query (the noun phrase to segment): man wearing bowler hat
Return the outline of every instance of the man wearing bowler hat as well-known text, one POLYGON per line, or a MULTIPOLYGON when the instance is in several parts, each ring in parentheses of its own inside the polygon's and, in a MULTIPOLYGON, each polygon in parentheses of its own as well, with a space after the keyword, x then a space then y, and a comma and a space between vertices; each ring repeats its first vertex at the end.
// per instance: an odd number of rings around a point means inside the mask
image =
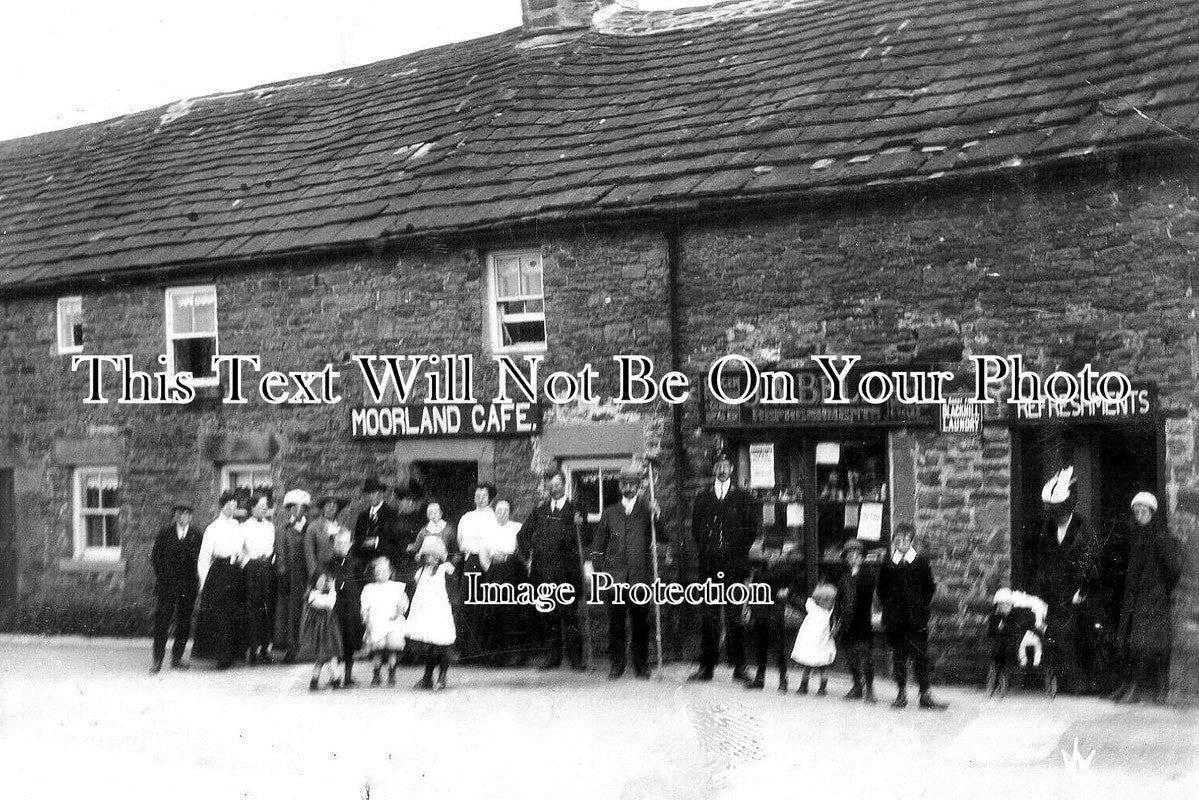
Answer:
MULTIPOLYGON (((654 571, 651 527, 658 510, 639 494, 642 481, 640 470, 630 466, 621 470, 619 478, 621 500, 607 507, 601 515, 584 569, 587 578, 597 571, 606 573, 614 583, 653 585, 654 571)), ((609 618, 609 633, 610 679, 617 679, 624 673, 626 665, 626 617, 631 624, 631 648, 634 671, 637 678, 650 678, 648 621, 651 605, 637 603, 626 597, 621 603, 614 602, 614 592, 609 591, 601 598, 607 607, 609 618)))
MULTIPOLYGON (((696 496, 692 517, 692 532, 698 552, 701 576, 715 584, 729 585, 743 581, 749 570, 748 554, 757 536, 757 512, 750 495, 732 483, 733 467, 729 455, 721 449, 713 455, 713 481, 696 496)), ((687 679, 693 681, 710 681, 719 657, 720 628, 723 619, 725 631, 726 654, 734 669, 734 680, 747 680, 740 607, 732 604, 706 604, 701 607, 702 629, 700 667, 687 679)))
POLYGON ((193 509, 191 503, 180 501, 172 506, 172 521, 158 532, 152 550, 151 559, 156 581, 155 590, 157 603, 154 624, 152 674, 161 671, 169 629, 174 620, 174 638, 171 664, 172 668, 187 668, 182 659, 191 631, 191 621, 199 586, 197 567, 203 534, 191 524, 193 509))
POLYGON ((396 511, 383 500, 389 487, 373 476, 366 479, 362 490, 367 496, 368 505, 357 517, 353 533, 351 554, 365 565, 378 556, 385 556, 391 561, 393 570, 399 569, 403 550, 400 537, 399 522, 396 511))

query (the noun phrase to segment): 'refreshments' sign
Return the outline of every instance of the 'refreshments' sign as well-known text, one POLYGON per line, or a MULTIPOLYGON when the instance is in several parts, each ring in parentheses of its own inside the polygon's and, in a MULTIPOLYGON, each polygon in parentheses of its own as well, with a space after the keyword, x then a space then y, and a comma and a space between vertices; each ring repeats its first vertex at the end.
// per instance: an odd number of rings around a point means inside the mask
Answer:
POLYGON ((351 409, 351 432, 355 439, 378 440, 414 438, 454 437, 462 438, 477 437, 492 438, 526 436, 540 433, 542 424, 542 410, 540 404, 528 402, 494 402, 490 403, 437 403, 390 406, 364 406, 351 409))

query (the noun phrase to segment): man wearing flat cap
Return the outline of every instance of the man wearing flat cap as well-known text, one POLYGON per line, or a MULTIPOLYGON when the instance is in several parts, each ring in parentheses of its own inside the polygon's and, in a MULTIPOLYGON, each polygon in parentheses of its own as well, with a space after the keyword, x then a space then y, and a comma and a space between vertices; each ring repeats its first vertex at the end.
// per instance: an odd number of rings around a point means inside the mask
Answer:
MULTIPOLYGON (((697 548, 702 578, 726 585, 743 582, 749 571, 749 551, 756 539, 758 515, 750 494, 732 483, 733 468, 730 455, 719 449, 713 456, 713 481, 696 496, 692 516, 692 534, 697 548)), ((734 668, 733 675, 734 680, 747 680, 742 627, 740 621, 741 608, 733 604, 718 605, 706 604, 701 607, 702 627, 700 666, 687 680, 710 681, 719 657, 720 628, 723 619, 727 658, 734 668)))
POLYGON ((279 577, 275 634, 276 644, 285 650, 284 663, 294 663, 299 646, 300 622, 308 591, 309 575, 304 553, 304 536, 308 523, 308 508, 311 504, 311 495, 304 490, 294 489, 286 493, 283 500, 284 512, 276 517, 276 566, 279 577))
POLYGON ((389 487, 372 476, 365 480, 362 491, 367 497, 367 508, 359 513, 354 528, 351 554, 365 565, 378 556, 385 556, 391 561, 393 570, 401 570, 404 551, 399 529, 399 521, 395 510, 384 501, 389 487))
POLYGON ((198 563, 202 539, 202 532, 191 525, 193 509, 189 502, 179 501, 172 506, 172 521, 158 532, 152 549, 151 560, 155 576, 156 610, 155 614, 151 674, 161 671, 169 629, 174 621, 174 638, 171 663, 172 668, 187 668, 182 659, 190 635, 192 616, 199 588, 198 563))
POLYGON ((1081 690, 1081 667, 1077 652, 1083 636, 1084 603, 1095 596, 1098 588, 1099 562, 1097 541, 1087 521, 1075 508, 1077 499, 1073 466, 1068 466, 1057 473, 1043 486, 1042 497, 1046 519, 1034 549, 1034 566, 1031 584, 1033 592, 1048 605, 1045 655, 1050 674, 1050 693, 1081 690))
MULTIPOLYGON (((616 583, 653 585, 654 571, 651 527, 658 511, 639 493, 642 481, 640 470, 630 466, 621 470, 619 478, 621 498, 602 512, 584 569, 587 578, 597 571, 605 573, 616 583)), ((631 649, 634 672, 637 678, 649 678, 649 604, 637 604, 626 597, 622 603, 615 603, 612 591, 602 598, 608 611, 609 633, 610 679, 617 679, 624 673, 626 666, 626 617, 631 627, 631 649)))

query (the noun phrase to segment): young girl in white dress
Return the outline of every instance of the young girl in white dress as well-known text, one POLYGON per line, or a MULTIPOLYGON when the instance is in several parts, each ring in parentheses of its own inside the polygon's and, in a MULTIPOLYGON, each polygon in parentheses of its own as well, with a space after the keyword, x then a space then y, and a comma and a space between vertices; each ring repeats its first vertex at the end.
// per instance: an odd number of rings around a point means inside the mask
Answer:
POLYGON ((387 557, 378 557, 371 562, 373 582, 364 586, 361 595, 361 611, 365 627, 364 644, 375 663, 371 685, 378 686, 382 683, 381 672, 385 662, 388 668, 388 686, 394 686, 398 656, 405 646, 406 626, 405 616, 409 607, 405 583, 394 580, 390 563, 387 557))
POLYGON ((827 695, 827 673, 836 656, 836 649, 832 627, 832 614, 837 592, 836 587, 827 583, 820 583, 805 603, 807 614, 800 627, 792 653, 792 659, 804 668, 798 692, 807 695, 812 671, 816 670, 820 681, 817 695, 827 695))
POLYGON ((457 637, 451 595, 455 588, 453 584, 454 567, 447 562, 447 550, 443 541, 434 535, 424 538, 417 557, 421 565, 414 578, 415 588, 408 618, 407 639, 424 644, 426 665, 424 677, 416 684, 416 688, 440 690, 445 688, 449 662, 449 652, 457 637), (438 671, 436 683, 432 680, 435 666, 438 671))

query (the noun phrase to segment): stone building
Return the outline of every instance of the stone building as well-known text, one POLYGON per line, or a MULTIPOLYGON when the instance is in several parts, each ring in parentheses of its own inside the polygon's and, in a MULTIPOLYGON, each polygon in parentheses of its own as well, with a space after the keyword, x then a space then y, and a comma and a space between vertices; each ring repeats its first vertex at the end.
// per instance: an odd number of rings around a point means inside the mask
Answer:
MULTIPOLYGON (((638 12, 631 3, 524 0, 524 28, 337 73, 200 98, 98 124, 0 143, 0 606, 9 627, 141 631, 151 602, 148 545, 172 497, 191 496, 206 523, 221 487, 262 484, 353 493, 366 475, 421 482, 459 511, 474 479, 495 480, 523 518, 545 466, 565 468, 575 497, 597 513, 629 458, 656 454, 657 486, 684 575, 690 563, 686 519, 713 445, 737 452, 740 481, 757 483, 767 547, 786 548, 810 581, 832 570, 838 542, 854 534, 882 545, 896 522, 912 521, 941 581, 933 629, 939 670, 950 679, 976 680, 989 595, 1027 576, 1026 535, 1040 526, 1040 484, 1061 465, 1076 466, 1081 508, 1108 537, 1117 535, 1134 491, 1155 490, 1188 557, 1175 607, 1172 687, 1178 698, 1199 694, 1199 477, 1196 473, 1196 255, 1199 251, 1194 135, 1199 125, 1199 1, 1131 5, 1114 0, 995 3, 745 0, 671 12, 638 12), (1126 406, 990 408, 975 435, 938 431, 938 409, 861 404, 721 407, 700 397, 709 365, 732 353, 806 381, 814 354, 858 354, 864 365, 937 367, 970 377, 970 356, 1021 354, 1028 371, 1120 370, 1135 382, 1142 401, 1126 406), (453 436, 353 436, 352 409, 370 406, 355 354, 472 354, 478 399, 496 393, 495 355, 541 355, 540 375, 595 366, 598 403, 539 404, 537 428, 453 436), (341 404, 269 404, 259 399, 251 372, 245 404, 227 404, 207 362, 211 355, 258 354, 264 371, 339 370, 341 404), (193 370, 201 383, 192 403, 119 404, 119 380, 104 378, 107 403, 86 403, 87 377, 70 366, 74 355, 125 355, 145 373, 193 370), (684 404, 615 405, 615 354, 638 353, 690 377, 694 395, 684 404)), ((690 613, 671 617, 672 650, 689 653, 690 613)))

